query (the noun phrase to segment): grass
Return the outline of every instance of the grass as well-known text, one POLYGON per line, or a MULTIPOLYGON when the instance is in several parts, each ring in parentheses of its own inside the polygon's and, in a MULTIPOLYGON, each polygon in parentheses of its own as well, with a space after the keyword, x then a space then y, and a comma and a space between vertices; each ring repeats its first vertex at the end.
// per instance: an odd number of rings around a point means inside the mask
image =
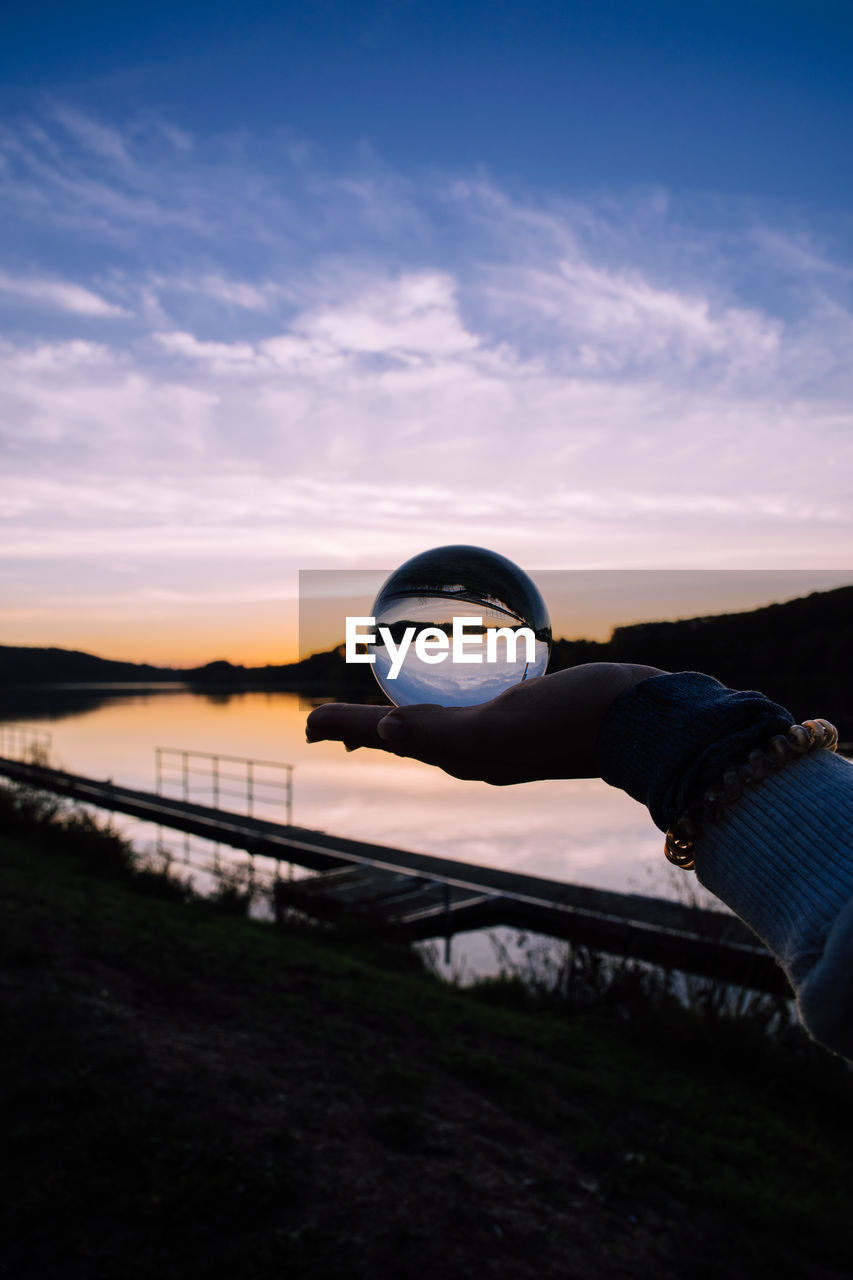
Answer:
POLYGON ((0 1199, 0 1274, 49 1280, 213 1276, 322 1278, 493 1277, 838 1277, 847 1276, 853 1236, 847 1206, 853 1156, 845 1139, 853 1113, 853 1081, 846 1065, 799 1038, 769 1039, 757 1023, 699 1016, 672 1003, 613 999, 573 1009, 530 1000, 512 979, 463 992, 440 982, 403 950, 310 927, 276 930, 186 896, 181 887, 138 872, 123 843, 73 813, 40 811, 33 797, 5 807, 0 853, 0 994, 6 1045, 2 1068, 3 1184, 0 1199))

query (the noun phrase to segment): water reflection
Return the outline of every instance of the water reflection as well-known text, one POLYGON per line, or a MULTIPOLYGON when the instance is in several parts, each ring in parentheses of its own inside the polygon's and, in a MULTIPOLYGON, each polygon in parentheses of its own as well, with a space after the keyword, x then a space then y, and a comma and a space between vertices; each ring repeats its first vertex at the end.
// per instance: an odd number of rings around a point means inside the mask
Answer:
POLYGON ((146 685, 120 683, 92 685, 79 685, 59 683, 26 689, 0 688, 0 720, 57 720, 94 711, 123 697, 132 698, 154 694, 172 694, 185 693, 188 687, 178 682, 165 682, 146 685))
POLYGON ((661 862, 660 837, 643 807, 598 780, 551 781, 500 789, 458 780, 416 762, 364 751, 348 754, 336 743, 304 743, 305 710, 296 694, 275 692, 249 692, 214 696, 173 689, 168 692, 70 695, 64 699, 54 690, 48 699, 16 708, 16 717, 53 729, 54 763, 71 771, 154 790, 156 746, 277 760, 296 765, 294 820, 301 825, 468 861, 605 887, 662 891, 666 876, 653 874, 661 862))
MULTIPOLYGON (((662 839, 642 806, 598 780, 550 781, 500 789, 458 780, 414 761, 366 751, 349 754, 337 743, 305 744, 305 708, 296 694, 273 692, 202 695, 172 688, 168 691, 60 696, 53 690, 49 699, 17 707, 15 718, 52 730, 54 766, 146 790, 155 790, 155 748, 164 747, 266 759, 294 764, 294 822, 301 826, 477 864, 510 869, 581 884, 671 896, 673 883, 662 853, 662 839)), ((481 957, 491 955, 491 947, 480 939, 474 948, 481 957)), ((456 942, 456 955, 465 956, 474 943, 456 942)))

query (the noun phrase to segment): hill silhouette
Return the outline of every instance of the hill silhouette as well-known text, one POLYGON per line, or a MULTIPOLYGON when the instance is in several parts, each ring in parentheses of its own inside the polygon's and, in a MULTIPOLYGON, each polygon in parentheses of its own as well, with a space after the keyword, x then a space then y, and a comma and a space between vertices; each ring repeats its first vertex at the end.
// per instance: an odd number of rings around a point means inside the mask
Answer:
MULTIPOLYGON (((757 688, 790 709, 798 719, 822 715, 836 722, 844 739, 853 739, 853 585, 739 613, 702 616, 683 620, 640 623, 616 628, 608 642, 560 639, 554 643, 549 671, 592 661, 623 661, 649 664, 668 670, 698 670, 708 672, 733 688, 757 688)), ((199 691, 222 692, 273 689, 382 701, 368 665, 347 665, 342 645, 295 663, 249 667, 221 659, 196 667, 182 669, 104 659, 89 653, 58 648, 0 646, 0 688, 5 694, 65 683, 78 685, 175 683, 199 691)))
POLYGON ((853 736, 853 585, 741 613, 706 616, 677 621, 642 623, 615 629, 609 642, 559 641, 553 647, 551 671, 589 661, 618 661, 653 665, 668 670, 697 670, 709 673, 733 688, 757 688, 792 711, 798 719, 823 715, 837 724, 845 740, 853 736))
POLYGON ((378 688, 368 668, 364 665, 352 666, 345 662, 343 646, 313 655, 297 663, 251 667, 219 659, 197 667, 179 668, 108 659, 86 652, 55 647, 0 646, 0 688, 5 692, 12 690, 38 690, 65 684, 78 686, 175 684, 201 690, 289 689, 300 691, 334 693, 341 689, 378 694, 378 688))
POLYGON ((91 682, 118 682, 181 681, 185 679, 184 673, 176 669, 158 667, 153 665, 105 659, 86 652, 56 648, 0 646, 0 684, 38 684, 60 682, 84 683, 91 682))

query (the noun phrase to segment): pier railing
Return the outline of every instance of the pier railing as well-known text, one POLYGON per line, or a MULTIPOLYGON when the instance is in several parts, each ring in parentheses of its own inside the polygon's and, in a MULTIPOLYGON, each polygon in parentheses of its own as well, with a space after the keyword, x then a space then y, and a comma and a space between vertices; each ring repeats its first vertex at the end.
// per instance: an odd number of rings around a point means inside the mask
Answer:
POLYGON ((235 811, 235 799, 248 816, 253 816, 259 808, 283 807, 285 824, 291 826, 293 819, 293 764, 188 749, 157 746, 155 750, 155 789, 158 794, 169 795, 169 788, 176 790, 184 801, 202 798, 213 808, 235 811))
POLYGON ((34 728, 26 724, 14 722, 0 722, 0 755, 12 759, 45 764, 49 763, 52 747, 52 736, 50 732, 34 728))
MULTIPOLYGON (((285 825, 292 825, 294 764, 191 749, 157 746, 155 750, 155 793, 229 814, 243 814, 248 817, 285 818, 285 825)), ((240 884, 251 899, 268 890, 272 896, 282 873, 282 860, 272 859, 272 871, 266 876, 259 873, 255 854, 247 848, 243 864, 236 859, 236 851, 223 858, 221 846, 230 842, 184 829, 180 843, 167 839, 167 832, 174 824, 157 821, 157 853, 166 865, 179 861, 187 872, 194 870, 212 877, 221 890, 228 884, 233 891, 240 884)), ((287 865, 287 878, 293 878, 293 863, 287 865)))

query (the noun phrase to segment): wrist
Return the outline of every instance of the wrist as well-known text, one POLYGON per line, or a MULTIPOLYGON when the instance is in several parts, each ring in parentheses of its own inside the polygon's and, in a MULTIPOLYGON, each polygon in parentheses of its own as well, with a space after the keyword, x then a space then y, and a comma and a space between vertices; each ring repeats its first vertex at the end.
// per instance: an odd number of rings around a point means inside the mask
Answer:
POLYGON ((784 732, 794 722, 791 714, 756 691, 732 691, 710 676, 694 672, 639 675, 643 668, 634 668, 638 678, 611 706, 603 722, 596 759, 601 777, 648 806, 655 823, 665 832, 732 762, 740 763, 751 749, 766 742, 773 734, 784 732))

